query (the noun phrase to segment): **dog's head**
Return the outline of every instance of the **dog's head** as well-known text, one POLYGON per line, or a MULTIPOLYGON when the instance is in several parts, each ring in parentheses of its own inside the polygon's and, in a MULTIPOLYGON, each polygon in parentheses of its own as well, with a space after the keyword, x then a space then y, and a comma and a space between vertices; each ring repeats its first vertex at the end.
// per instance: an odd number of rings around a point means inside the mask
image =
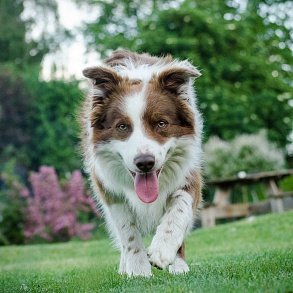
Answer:
POLYGON ((115 62, 115 66, 110 62, 101 66, 88 68, 83 71, 84 76, 92 80, 93 88, 91 95, 91 112, 89 118, 91 133, 91 141, 94 146, 96 156, 102 156, 117 160, 129 172, 128 176, 133 178, 136 193, 143 202, 148 203, 155 201, 158 197, 159 189, 158 177, 165 172, 171 172, 177 159, 177 165, 181 168, 184 160, 188 160, 188 156, 184 152, 184 146, 186 142, 195 138, 198 130, 192 84, 193 78, 199 76, 199 72, 188 62, 171 61, 171 62, 157 60, 154 64, 143 64, 140 59, 140 65, 129 58, 122 65, 115 62))

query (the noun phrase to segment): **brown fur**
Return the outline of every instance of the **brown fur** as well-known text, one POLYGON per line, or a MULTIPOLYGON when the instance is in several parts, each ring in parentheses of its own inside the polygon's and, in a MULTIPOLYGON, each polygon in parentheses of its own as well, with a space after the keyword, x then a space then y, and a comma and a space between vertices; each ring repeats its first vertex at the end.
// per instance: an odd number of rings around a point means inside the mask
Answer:
POLYGON ((97 190, 100 197, 103 203, 109 206, 110 205, 117 203, 119 203, 119 199, 116 197, 112 197, 106 190, 101 182, 97 177, 96 175, 92 173, 91 176, 91 180, 94 185, 94 188, 97 190))
MULTIPOLYGON (((178 137, 188 135, 195 135, 194 120, 193 115, 191 114, 186 101, 182 100, 175 92, 171 92, 162 81, 164 73, 157 77, 153 77, 149 85, 147 93, 147 104, 145 113, 143 118, 146 131, 148 135, 162 144, 171 137, 178 137), (162 120, 167 122, 166 128, 158 128, 158 122, 162 120)), ((175 89, 175 81, 172 85, 172 89, 175 89)), ((180 87, 180 83, 176 86, 180 87)), ((170 81, 172 84, 172 79, 170 81)))
POLYGON ((121 140, 125 140, 131 135, 133 126, 129 118, 125 115, 123 113, 119 107, 115 104, 111 104, 108 108, 102 123, 102 127, 94 127, 93 136, 93 143, 109 141, 111 139, 121 140), (125 124, 128 128, 125 130, 120 130, 118 127, 119 124, 125 124))
POLYGON ((184 241, 178 250, 177 254, 183 259, 185 259, 185 246, 184 241))
POLYGON ((161 88, 178 96, 180 95, 180 90, 182 85, 187 82, 190 77, 197 77, 198 73, 197 72, 190 69, 186 69, 178 68, 174 67, 176 68, 171 68, 165 71, 158 77, 158 81, 160 84, 161 88))
POLYGON ((126 140, 130 135, 132 131, 132 126, 129 118, 123 112, 123 107, 124 97, 142 89, 142 83, 140 79, 131 80, 121 77, 114 71, 110 68, 102 67, 88 68, 84 72, 85 75, 93 80, 93 85, 98 87, 102 94, 97 93, 91 96, 92 102, 90 118, 91 125, 94 129, 93 136, 93 143, 109 141, 109 139, 126 140), (117 128, 117 124, 124 124, 129 128, 123 132, 117 128))
POLYGON ((202 201, 202 195, 201 190, 202 192, 202 187, 203 183, 202 182, 202 178, 201 174, 197 171, 193 171, 187 179, 186 181, 187 183, 182 189, 190 194, 193 198, 193 210, 195 214, 198 208, 199 208, 202 201))
MULTIPOLYGON (((182 83, 186 82, 187 75, 192 74, 180 69, 170 69, 162 73, 158 76, 154 76, 148 85, 147 94, 147 107, 144 116, 146 134, 159 142, 163 144, 168 138, 195 134, 193 117, 188 107, 187 102, 178 97, 180 88, 182 83), (158 122, 163 120, 167 122, 166 128, 158 128, 158 122)), ((131 134, 133 127, 128 117, 123 112, 123 107, 124 97, 142 89, 142 84, 140 79, 131 80, 119 76, 115 71, 110 68, 104 67, 87 68, 84 72, 85 75, 93 80, 94 85, 98 87, 103 92, 92 96, 92 106, 90 118, 91 125, 94 129, 93 141, 94 143, 107 141, 111 139, 126 140, 131 134), (128 129, 124 131, 119 130, 116 126, 121 123, 127 125, 128 129)), ((114 60, 123 60, 119 53, 116 57, 112 57, 110 64, 114 60)), ((150 58, 149 62, 156 60, 157 63, 157 57, 144 57, 150 58)), ((137 54, 135 56, 129 55, 139 61, 137 54)))

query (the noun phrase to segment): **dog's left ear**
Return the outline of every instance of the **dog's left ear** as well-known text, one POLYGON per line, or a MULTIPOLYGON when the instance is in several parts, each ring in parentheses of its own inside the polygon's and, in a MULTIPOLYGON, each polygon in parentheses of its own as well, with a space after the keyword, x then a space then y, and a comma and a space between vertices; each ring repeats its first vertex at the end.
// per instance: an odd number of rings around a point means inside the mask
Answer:
MULTIPOLYGON (((193 79, 199 77, 201 74, 198 70, 189 63, 188 64, 187 62, 188 66, 180 66, 176 67, 176 66, 168 68, 159 74, 158 79, 159 83, 162 88, 162 89, 170 91, 172 93, 176 94, 180 94, 184 92, 187 86, 191 85, 193 79)), ((186 64, 185 62, 184 65, 186 64)))

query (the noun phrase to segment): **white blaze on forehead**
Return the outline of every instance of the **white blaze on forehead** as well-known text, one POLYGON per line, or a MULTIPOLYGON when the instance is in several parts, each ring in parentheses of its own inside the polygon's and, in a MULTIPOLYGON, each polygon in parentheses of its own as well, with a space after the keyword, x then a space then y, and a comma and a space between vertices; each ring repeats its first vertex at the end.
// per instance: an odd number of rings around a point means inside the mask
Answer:
POLYGON ((120 75, 124 77, 128 77, 130 79, 136 79, 138 78, 144 81, 144 82, 148 82, 151 78, 154 73, 155 72, 153 67, 148 66, 150 65, 143 64, 145 65, 136 66, 132 63, 130 61, 127 67, 116 67, 116 69, 119 73, 120 75))
POLYGON ((144 87, 141 91, 134 94, 125 98, 125 110, 129 118, 131 119, 132 123, 133 131, 130 137, 130 141, 131 139, 133 146, 137 147, 137 152, 141 152, 142 153, 147 152, 147 140, 143 125, 142 117, 146 107, 146 99, 145 94, 146 90, 145 85, 144 87))
POLYGON ((132 95, 125 98, 125 110, 127 114, 133 122, 134 126, 137 126, 143 123, 141 121, 144 111, 146 107, 146 100, 145 93, 146 91, 145 86, 141 91, 137 92, 132 95))
POLYGON ((121 76, 126 77, 130 79, 136 79, 138 78, 143 81, 146 85, 151 78, 152 78, 154 74, 157 74, 163 70, 166 66, 164 63, 159 62, 155 64, 151 65, 147 64, 142 64, 138 65, 134 63, 130 60, 126 60, 124 61, 126 66, 118 66, 114 67, 115 69, 121 76))

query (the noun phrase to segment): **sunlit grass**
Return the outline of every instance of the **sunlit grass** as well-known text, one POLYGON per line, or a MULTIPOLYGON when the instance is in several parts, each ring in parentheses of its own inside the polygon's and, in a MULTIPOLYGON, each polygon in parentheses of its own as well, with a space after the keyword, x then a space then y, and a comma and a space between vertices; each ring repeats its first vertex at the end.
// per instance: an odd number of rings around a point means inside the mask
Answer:
POLYGON ((138 278, 128 278, 117 274, 119 255, 111 246, 108 240, 85 242, 72 242, 62 244, 0 247, 0 292, 161 292, 289 292, 293 290, 293 211, 282 214, 274 214, 208 229, 199 230, 190 235, 186 244, 187 261, 190 265, 191 270, 189 274, 182 276, 174 276, 164 271, 153 269, 154 276, 150 279, 138 278))

